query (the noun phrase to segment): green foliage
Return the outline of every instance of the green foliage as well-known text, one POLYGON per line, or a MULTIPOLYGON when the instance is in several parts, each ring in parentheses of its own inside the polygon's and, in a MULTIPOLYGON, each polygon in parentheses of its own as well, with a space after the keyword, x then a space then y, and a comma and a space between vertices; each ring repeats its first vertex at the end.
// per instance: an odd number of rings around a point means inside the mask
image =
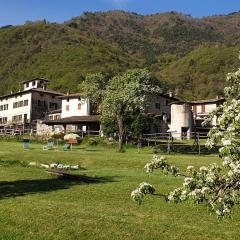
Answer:
POLYGON ((82 140, 81 144, 90 146, 105 145, 105 139, 102 137, 84 137, 83 142, 82 140))
POLYGON ((232 53, 239 49, 240 44, 239 37, 240 28, 238 24, 240 17, 239 13, 223 16, 216 16, 199 19, 173 12, 146 16, 120 11, 87 13, 62 24, 52 24, 45 21, 28 22, 22 26, 7 26, 0 28, 0 81, 1 85, 0 94, 4 94, 19 90, 21 81, 39 76, 51 79, 50 87, 56 90, 66 92, 78 92, 78 87, 88 74, 94 74, 98 72, 107 73, 110 77, 131 68, 142 68, 146 67, 168 88, 174 89, 178 95, 188 99, 195 98, 207 98, 222 94, 222 90, 227 69, 235 69, 236 61, 232 53))
POLYGON ((122 150, 123 140, 126 130, 132 130, 137 137, 146 129, 146 118, 142 115, 146 113, 149 101, 149 95, 156 94, 161 92, 159 85, 149 72, 145 69, 133 69, 121 74, 117 75, 109 80, 107 84, 105 78, 102 74, 98 74, 89 76, 84 83, 87 95, 96 101, 100 101, 101 109, 101 123, 105 134, 114 134, 115 129, 119 138, 119 150, 122 150), (106 84, 102 84, 103 81, 106 84), (100 91, 96 91, 97 88, 100 91))

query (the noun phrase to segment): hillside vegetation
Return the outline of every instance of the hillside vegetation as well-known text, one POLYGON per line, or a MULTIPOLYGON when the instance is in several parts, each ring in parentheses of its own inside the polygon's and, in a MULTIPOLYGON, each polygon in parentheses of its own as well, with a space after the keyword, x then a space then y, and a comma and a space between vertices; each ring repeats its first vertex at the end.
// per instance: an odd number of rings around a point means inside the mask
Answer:
POLYGON ((51 87, 57 90, 76 92, 78 83, 82 81, 87 73, 91 73, 101 71, 115 74, 130 68, 141 67, 146 67, 156 75, 162 85, 173 90, 181 97, 189 99, 215 97, 222 94, 226 73, 235 69, 238 65, 238 54, 240 46, 240 12, 222 16, 213 16, 200 19, 195 19, 189 16, 173 12, 146 16, 120 11, 87 13, 61 24, 56 24, 40 21, 26 24, 22 26, 8 26, 0 29, 0 70, 1 94, 19 89, 19 82, 37 76, 51 79, 51 87))

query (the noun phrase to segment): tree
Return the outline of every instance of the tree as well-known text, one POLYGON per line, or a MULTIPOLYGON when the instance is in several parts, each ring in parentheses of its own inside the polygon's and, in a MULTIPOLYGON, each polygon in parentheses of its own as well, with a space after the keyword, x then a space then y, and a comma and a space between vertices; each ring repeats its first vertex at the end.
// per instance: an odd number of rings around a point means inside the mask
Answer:
POLYGON ((123 144, 124 136, 126 128, 126 120, 132 115, 141 114, 146 112, 149 101, 149 95, 159 93, 161 90, 157 83, 150 73, 145 69, 134 69, 118 75, 110 79, 107 85, 102 83, 105 81, 105 77, 102 75, 92 75, 87 78, 85 82, 87 95, 92 99, 96 101, 100 101, 101 107, 101 122, 103 126, 103 132, 105 128, 109 128, 109 125, 115 124, 117 131, 118 135, 119 147, 119 151, 123 151, 123 144))
MULTIPOLYGON (((225 92, 226 102, 211 113, 204 123, 208 123, 213 117, 217 117, 219 124, 211 129, 208 135, 208 139, 206 145, 210 148, 218 148, 219 156, 222 161, 220 166, 213 164, 207 167, 203 166, 198 169, 196 169, 192 166, 187 167, 186 173, 181 174, 178 168, 169 164, 164 157, 160 157, 154 156, 151 162, 146 164, 145 168, 148 173, 152 172, 156 169, 160 169, 166 174, 170 173, 175 176, 185 176, 182 186, 174 190, 166 197, 167 201, 179 202, 192 201, 195 203, 205 203, 211 212, 215 212, 219 218, 230 217, 232 213, 233 208, 240 205, 240 121, 240 68, 237 72, 227 74, 227 81, 230 86, 225 88, 225 92)), ((141 187, 132 192, 132 198, 139 203, 141 203, 143 196, 149 193, 149 191, 142 192, 141 187)), ((154 187, 149 184, 149 187, 145 182, 144 189, 148 188, 152 189, 154 187)))
POLYGON ((101 103, 103 99, 105 92, 106 89, 109 82, 110 77, 109 76, 102 73, 97 73, 93 74, 88 74, 85 79, 85 80, 79 87, 83 92, 87 93, 88 96, 91 101, 95 103, 101 103))

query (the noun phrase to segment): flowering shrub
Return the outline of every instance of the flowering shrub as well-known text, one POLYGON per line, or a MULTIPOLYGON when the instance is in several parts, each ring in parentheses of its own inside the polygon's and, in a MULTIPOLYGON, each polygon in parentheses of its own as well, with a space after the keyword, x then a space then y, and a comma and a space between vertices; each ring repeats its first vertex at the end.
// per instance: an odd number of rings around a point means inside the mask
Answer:
MULTIPOLYGON (((240 69, 234 73, 227 74, 227 81, 230 85, 223 91, 225 92, 226 102, 221 106, 216 109, 209 115, 204 124, 210 123, 208 122, 217 117, 218 125, 212 128, 209 133, 206 145, 208 148, 219 147, 219 156, 222 160, 222 164, 219 166, 215 164, 211 164, 210 166, 203 166, 196 170, 193 166, 188 166, 185 174, 180 174, 179 169, 174 166, 172 166, 162 157, 154 156, 151 162, 145 165, 146 173, 152 173, 154 170, 159 169, 165 174, 171 173, 175 176, 184 176, 184 180, 181 187, 174 190, 167 195, 167 200, 178 203, 185 201, 190 201, 197 204, 204 203, 208 206, 210 212, 214 212, 219 218, 227 217, 231 217, 234 206, 240 206, 240 69)), ((144 195, 140 195, 142 200, 144 195)))
POLYGON ((131 194, 131 198, 139 204, 141 204, 145 195, 149 194, 153 194, 155 191, 155 189, 151 184, 144 182, 140 184, 139 188, 135 189, 131 194))
POLYGON ((170 166, 163 156, 160 157, 160 158, 156 155, 154 155, 151 162, 146 164, 144 168, 145 168, 147 173, 152 173, 154 169, 161 169, 163 171, 164 175, 168 175, 168 173, 170 173, 175 176, 177 176, 179 174, 179 170, 178 168, 174 166, 170 166))

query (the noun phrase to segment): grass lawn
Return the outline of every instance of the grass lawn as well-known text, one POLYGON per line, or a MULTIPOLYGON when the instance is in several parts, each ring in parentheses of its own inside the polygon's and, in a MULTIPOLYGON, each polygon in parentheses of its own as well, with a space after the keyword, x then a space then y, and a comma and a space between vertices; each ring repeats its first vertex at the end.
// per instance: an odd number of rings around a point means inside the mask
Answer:
MULTIPOLYGON (((152 150, 145 148, 138 154, 136 149, 130 147, 126 153, 118 153, 110 147, 80 147, 70 152, 65 152, 61 150, 43 151, 41 144, 32 144, 32 150, 22 150, 22 143, 6 142, 0 142, 0 195, 1 199, 0 206, 0 239, 41 239, 45 240, 56 239, 68 240, 73 239, 129 239, 133 240, 150 239, 164 240, 181 239, 185 240, 192 239, 240 239, 240 212, 237 208, 232 220, 218 221, 216 217, 209 215, 205 206, 198 205, 166 203, 161 194, 166 194, 172 189, 180 185, 182 178, 166 177, 156 172, 149 177, 144 173, 143 166, 152 158, 152 150), (27 163, 34 161, 41 163, 51 163, 57 161, 74 165, 79 164, 87 170, 76 171, 77 174, 85 174, 93 179, 92 183, 59 179, 46 173, 41 169, 23 166, 27 163), (143 181, 147 181, 155 186, 159 195, 149 196, 145 199, 143 205, 137 206, 130 198, 130 193, 143 181)), ((213 155, 203 156, 178 154, 168 156, 169 161, 183 169, 188 165, 192 164, 196 166, 206 165, 219 160, 213 155)))

